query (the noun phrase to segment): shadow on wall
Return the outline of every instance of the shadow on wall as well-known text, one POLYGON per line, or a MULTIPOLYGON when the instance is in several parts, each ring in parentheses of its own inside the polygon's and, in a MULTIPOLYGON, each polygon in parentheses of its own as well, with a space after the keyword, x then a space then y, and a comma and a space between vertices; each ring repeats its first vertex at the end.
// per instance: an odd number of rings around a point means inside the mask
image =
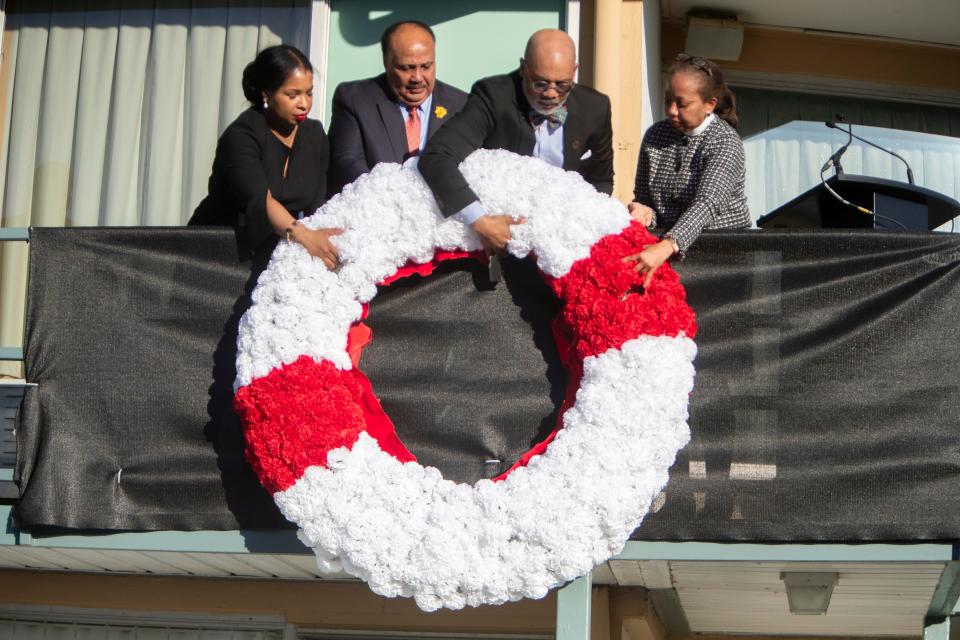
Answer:
POLYGON ((345 41, 352 46, 369 46, 379 42, 382 32, 390 25, 399 20, 406 19, 419 20, 434 26, 478 12, 527 12, 541 4, 544 10, 553 10, 558 3, 554 0, 540 0, 536 2, 518 2, 514 0, 462 0, 456 3, 438 2, 425 2, 418 0, 389 1, 385 0, 333 0, 331 9, 339 15, 340 32, 345 41))

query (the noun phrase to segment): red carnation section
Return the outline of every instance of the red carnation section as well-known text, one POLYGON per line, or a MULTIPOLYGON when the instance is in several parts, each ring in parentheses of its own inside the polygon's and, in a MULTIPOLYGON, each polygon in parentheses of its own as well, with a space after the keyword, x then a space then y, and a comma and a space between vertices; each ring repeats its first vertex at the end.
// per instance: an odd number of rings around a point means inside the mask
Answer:
POLYGON ((641 225, 635 222, 619 234, 605 237, 592 247, 589 258, 578 260, 567 274, 560 278, 547 280, 564 305, 561 315, 563 326, 556 333, 570 343, 571 355, 580 360, 619 347, 627 341, 643 335, 676 337, 681 331, 691 338, 696 334, 695 314, 686 303, 685 292, 675 271, 665 264, 656 271, 648 290, 643 289, 644 276, 635 271, 636 262, 623 262, 623 257, 637 253, 645 246, 658 240, 641 225))
POLYGON ((483 251, 468 252, 461 250, 454 251, 437 251, 432 261, 424 263, 418 263, 410 261, 396 272, 379 283, 380 286, 385 286, 414 275, 418 275, 424 277, 428 276, 434 272, 439 264, 445 261, 458 259, 473 258, 485 262, 489 259, 483 251))
POLYGON ((238 390, 233 406, 245 427, 248 459, 264 487, 271 493, 289 488, 309 466, 325 464, 329 450, 344 446, 352 446, 361 431, 366 431, 377 440, 382 449, 403 462, 416 459, 399 440, 392 425, 380 406, 366 377, 359 370, 341 371, 328 361, 317 362, 306 356, 302 356, 294 362, 276 369, 238 390))

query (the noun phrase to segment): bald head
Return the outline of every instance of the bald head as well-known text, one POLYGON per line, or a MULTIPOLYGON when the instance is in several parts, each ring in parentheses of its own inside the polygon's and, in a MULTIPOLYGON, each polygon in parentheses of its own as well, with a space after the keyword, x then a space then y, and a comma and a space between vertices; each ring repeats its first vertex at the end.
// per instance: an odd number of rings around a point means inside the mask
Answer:
POLYGON ((572 39, 566 32, 555 29, 543 29, 536 32, 528 39, 524 54, 524 59, 529 65, 537 66, 544 64, 564 64, 576 67, 576 54, 575 45, 572 39))
POLYGON ((531 106, 540 113, 549 114, 563 104, 573 84, 577 69, 575 45, 571 37, 565 32, 554 29, 544 29, 534 33, 528 40, 521 65, 524 93, 531 106))

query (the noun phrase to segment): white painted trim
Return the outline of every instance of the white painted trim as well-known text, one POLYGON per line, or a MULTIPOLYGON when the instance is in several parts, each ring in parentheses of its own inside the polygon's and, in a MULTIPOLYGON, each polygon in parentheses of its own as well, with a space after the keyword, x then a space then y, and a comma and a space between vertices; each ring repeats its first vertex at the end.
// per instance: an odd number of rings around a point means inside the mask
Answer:
MULTIPOLYGON (((580 20, 581 4, 580 0, 566 0, 564 29, 576 44, 578 55, 581 49, 580 34, 580 20)), ((575 77, 575 81, 579 81, 579 65, 575 77)))
POLYGON ((870 98, 892 101, 953 107, 960 107, 960 91, 953 91, 921 87, 899 86, 829 77, 794 75, 751 71, 725 70, 725 79, 731 85, 744 87, 830 95, 870 98))
POLYGON ((329 38, 331 15, 330 0, 312 0, 309 34, 309 57, 314 67, 314 103, 309 116, 322 122, 329 129, 329 124, 326 119, 326 93, 328 74, 328 66, 329 38))
POLYGON ((6 9, 6 0, 0 0, 0 35, 0 56, 0 60, 2 60, 2 45, 4 44, 2 40, 6 35, 5 27, 6 9))
POLYGON ((659 3, 647 0, 643 5, 642 19, 643 31, 643 86, 641 106, 641 128, 644 132, 662 117, 661 107, 663 100, 662 80, 661 37, 661 8, 659 3))
POLYGON ((933 622, 924 621, 923 636, 923 640, 949 640, 951 635, 950 630, 951 623, 949 616, 945 619, 933 622))
POLYGON ((211 630, 283 631, 286 624, 284 615, 264 614, 215 614, 161 611, 50 606, 23 604, 0 604, 0 619, 11 618, 18 620, 33 620, 47 622, 84 624, 89 625, 128 625, 170 627, 211 630))
POLYGON ((850 544, 787 543, 783 544, 679 542, 628 541, 622 552, 610 560, 631 560, 708 561, 787 562, 848 563, 883 563, 922 562, 943 563, 953 561, 953 545, 949 543, 930 543, 924 542, 905 544, 866 543, 850 544))

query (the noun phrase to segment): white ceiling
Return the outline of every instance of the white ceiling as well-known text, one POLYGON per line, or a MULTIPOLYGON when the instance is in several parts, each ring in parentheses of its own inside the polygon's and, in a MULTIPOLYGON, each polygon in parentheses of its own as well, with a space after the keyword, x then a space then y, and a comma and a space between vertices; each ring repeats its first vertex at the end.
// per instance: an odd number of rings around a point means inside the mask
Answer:
POLYGON ((924 620, 943 568, 941 563, 821 563, 675 562, 670 564, 672 578, 692 631, 696 633, 720 633, 788 635, 884 637, 920 637, 924 620), (838 572, 839 578, 826 615, 796 615, 789 612, 785 587, 780 577, 781 571, 838 572))
MULTIPOLYGON (((923 42, 960 46, 960 0, 804 0, 800 2, 789 0, 660 0, 662 17, 669 19, 683 19, 691 8, 735 13, 741 22, 770 26, 787 27, 886 37, 923 42)), ((960 70, 951 70, 957 76, 960 83, 960 70)))
POLYGON ((675 588, 691 632, 708 634, 756 634, 770 636, 916 637, 922 634, 922 623, 944 568, 941 562, 895 563, 730 562, 681 561, 649 562, 610 560, 606 569, 594 570, 594 583, 645 587, 653 589, 675 588), (780 576, 783 571, 838 572, 839 578, 826 615, 794 615, 789 612, 785 588, 780 576))

